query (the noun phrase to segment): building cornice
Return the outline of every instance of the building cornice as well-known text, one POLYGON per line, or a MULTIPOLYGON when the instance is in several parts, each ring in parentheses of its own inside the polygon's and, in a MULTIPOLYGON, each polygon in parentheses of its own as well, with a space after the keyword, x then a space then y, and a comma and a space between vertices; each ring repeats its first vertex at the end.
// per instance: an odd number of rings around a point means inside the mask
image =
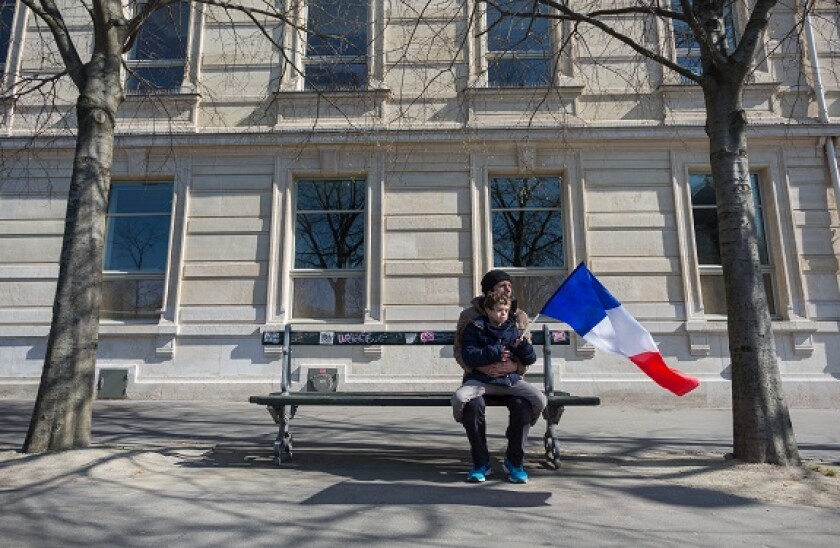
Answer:
MULTIPOLYGON (((460 143, 464 145, 501 143, 526 139, 532 143, 562 140, 565 146, 571 148, 591 142, 616 141, 668 141, 676 139, 682 142, 695 141, 705 142, 708 138, 702 123, 682 124, 656 124, 644 125, 637 122, 624 124, 544 126, 517 127, 505 126, 478 126, 466 127, 456 124, 433 126, 404 126, 397 128, 375 127, 362 128, 344 127, 288 130, 238 131, 204 129, 198 132, 187 131, 156 134, 117 134, 115 141, 117 148, 151 147, 171 149, 205 147, 264 146, 268 147, 331 144, 364 146, 374 144, 382 145, 408 143, 460 143)), ((748 126, 748 139, 823 139, 840 135, 840 122, 831 124, 807 123, 785 125, 776 123, 757 122, 748 126)), ((0 140, 0 150, 38 149, 42 146, 52 149, 75 149, 76 135, 42 134, 37 136, 20 134, 3 136, 0 140)))

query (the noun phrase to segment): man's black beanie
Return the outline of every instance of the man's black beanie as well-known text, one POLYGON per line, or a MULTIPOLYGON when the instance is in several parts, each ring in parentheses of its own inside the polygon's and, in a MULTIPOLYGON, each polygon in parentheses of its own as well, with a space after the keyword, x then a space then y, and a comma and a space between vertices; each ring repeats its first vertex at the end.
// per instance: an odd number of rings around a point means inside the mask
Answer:
POLYGON ((503 270, 491 270, 485 274, 481 281, 481 289, 483 294, 485 295, 493 290, 494 286, 500 282, 507 281, 511 281, 511 277, 503 270))

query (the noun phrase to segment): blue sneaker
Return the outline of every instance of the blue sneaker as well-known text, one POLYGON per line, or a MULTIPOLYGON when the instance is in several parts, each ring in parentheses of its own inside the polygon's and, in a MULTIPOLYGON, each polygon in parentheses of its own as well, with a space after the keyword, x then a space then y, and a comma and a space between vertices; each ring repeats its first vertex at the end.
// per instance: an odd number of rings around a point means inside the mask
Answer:
POLYGON ((466 480, 467 482, 478 483, 486 481, 486 476, 490 475, 491 469, 489 462, 485 465, 480 467, 475 467, 468 472, 466 480))
POLYGON ((521 483, 523 484, 528 482, 528 476, 524 469, 523 465, 515 466, 506 458, 503 463, 504 467, 508 474, 508 480, 512 483, 521 483))

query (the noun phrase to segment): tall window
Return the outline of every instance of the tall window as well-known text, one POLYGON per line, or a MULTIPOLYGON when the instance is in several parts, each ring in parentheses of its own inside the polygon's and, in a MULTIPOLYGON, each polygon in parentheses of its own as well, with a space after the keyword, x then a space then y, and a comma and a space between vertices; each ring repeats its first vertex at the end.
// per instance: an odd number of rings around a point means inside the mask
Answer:
MULTIPOLYGON (((676 60, 679 65, 698 75, 702 75, 702 66, 700 48, 688 23, 673 18, 672 22, 673 26, 676 60)), ((726 40, 728 48, 734 48, 736 40, 734 17, 730 3, 724 9, 724 19, 726 40)), ((682 13, 682 8, 679 0, 672 0, 671 4, 674 11, 682 13)), ((684 78, 682 83, 690 83, 691 81, 684 78)))
POLYGON ((364 282, 366 181, 361 179, 341 179, 337 180, 299 180, 296 184, 295 238, 292 298, 292 316, 297 319, 346 319, 361 320, 364 314, 365 290, 364 282))
MULTIPOLYGON (((705 314, 726 315, 726 305, 724 285, 721 266, 720 245, 714 182, 710 174, 692 174, 690 178, 691 200, 695 242, 700 272, 701 292, 705 314)), ((773 286, 773 270, 770 259, 766 234, 764 208, 758 174, 751 174, 750 179, 754 197, 755 217, 760 260, 764 285, 771 314, 776 314, 776 309, 773 286)))
MULTIPOLYGON (((487 4, 487 44, 488 84, 492 87, 534 87, 551 85, 553 79, 551 34, 552 34, 551 22, 548 18, 509 15, 513 13, 533 13, 535 3, 531 0, 500 0, 492 4, 487 4)), ((539 14, 547 13, 546 5, 539 4, 536 9, 539 14)))
POLYGON ((515 293, 522 308, 529 311, 539 310, 559 285, 559 277, 565 273, 565 247, 561 192, 561 180, 557 177, 503 177, 490 179, 490 199, 494 262, 494 267, 503 268, 511 274, 515 293))
POLYGON ((12 26, 14 18, 16 4, 16 0, 0 0, 0 82, 5 72, 6 65, 12 33, 12 26))
POLYGON ((119 319, 151 318, 159 315, 163 304, 164 280, 167 263, 173 188, 171 183, 118 182, 112 184, 109 201, 104 258, 104 277, 101 313, 102 318, 119 319))
MULTIPOLYGON (((174 93, 179 91, 184 78, 186 53, 189 33, 190 1, 183 0, 154 11, 141 28, 130 52, 126 64, 128 72, 126 87, 127 92, 136 94, 147 93, 174 93)), ((137 1, 136 13, 140 12, 148 2, 137 1)))
POLYGON ((369 0, 307 0, 307 34, 306 57, 304 62, 305 88, 317 90, 361 89, 367 88, 369 27, 369 0))

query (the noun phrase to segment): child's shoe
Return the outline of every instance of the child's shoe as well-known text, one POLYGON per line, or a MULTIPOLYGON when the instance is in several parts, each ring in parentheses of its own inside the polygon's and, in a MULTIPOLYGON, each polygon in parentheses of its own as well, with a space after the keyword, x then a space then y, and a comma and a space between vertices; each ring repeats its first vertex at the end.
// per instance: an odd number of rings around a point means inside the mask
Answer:
POLYGON ((511 463, 506 457, 504 463, 504 468, 508 474, 508 480, 512 483, 521 483, 523 484, 528 482, 528 476, 524 469, 523 465, 516 466, 511 463))
POLYGON ((476 483, 484 482, 486 480, 486 476, 490 475, 491 471, 490 463, 484 465, 479 467, 475 467, 468 472, 466 480, 467 482, 476 483))

